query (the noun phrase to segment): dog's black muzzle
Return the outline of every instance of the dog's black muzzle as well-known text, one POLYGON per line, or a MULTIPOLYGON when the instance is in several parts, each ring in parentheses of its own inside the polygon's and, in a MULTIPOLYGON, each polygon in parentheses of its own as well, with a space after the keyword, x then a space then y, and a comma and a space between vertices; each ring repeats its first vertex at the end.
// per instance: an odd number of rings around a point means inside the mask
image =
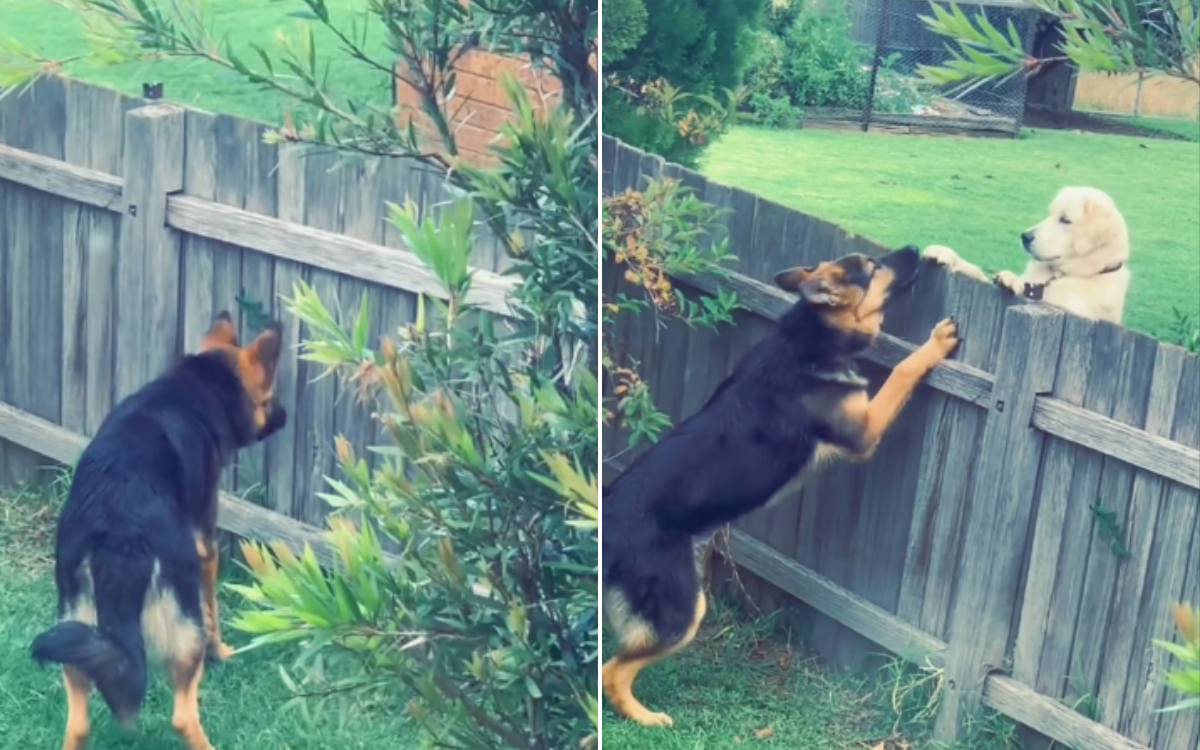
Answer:
POLYGON ((916 280, 920 267, 920 254, 917 246, 909 245, 876 259, 879 264, 890 269, 894 275, 894 279, 889 290, 889 297, 896 291, 910 287, 916 280))

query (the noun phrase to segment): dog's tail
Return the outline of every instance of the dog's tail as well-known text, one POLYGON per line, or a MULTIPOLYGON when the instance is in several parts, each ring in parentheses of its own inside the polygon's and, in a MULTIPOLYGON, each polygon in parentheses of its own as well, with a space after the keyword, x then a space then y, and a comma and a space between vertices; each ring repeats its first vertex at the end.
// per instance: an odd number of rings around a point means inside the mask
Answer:
POLYGON ((131 554, 111 554, 99 549, 89 557, 93 580, 98 627, 76 620, 65 620, 37 636, 31 646, 32 657, 40 663, 52 662, 75 668, 92 681, 119 722, 127 725, 135 718, 147 692, 147 661, 141 619, 143 602, 154 572, 154 560, 147 550, 131 554))

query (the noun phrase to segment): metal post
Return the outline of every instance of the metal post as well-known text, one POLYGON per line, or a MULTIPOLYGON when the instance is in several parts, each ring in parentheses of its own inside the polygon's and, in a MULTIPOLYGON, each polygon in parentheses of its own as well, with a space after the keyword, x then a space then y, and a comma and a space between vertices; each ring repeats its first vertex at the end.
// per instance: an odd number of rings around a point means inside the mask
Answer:
POLYGON ((863 132, 867 132, 873 110, 873 105, 876 92, 877 75, 880 64, 890 4, 889 0, 880 0, 880 18, 875 45, 870 76, 867 100, 864 107, 861 128, 863 132))

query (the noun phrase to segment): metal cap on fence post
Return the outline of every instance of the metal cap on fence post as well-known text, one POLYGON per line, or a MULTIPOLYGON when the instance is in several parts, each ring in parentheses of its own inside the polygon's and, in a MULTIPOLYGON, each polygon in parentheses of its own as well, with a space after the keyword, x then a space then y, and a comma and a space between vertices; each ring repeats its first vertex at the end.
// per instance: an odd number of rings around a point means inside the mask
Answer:
POLYGON ((986 422, 971 495, 972 499, 987 497, 988 502, 972 502, 966 524, 955 601, 950 617, 943 699, 934 732, 940 740, 955 740, 964 720, 978 708, 988 674, 1004 668, 1020 580, 1025 543, 1038 479, 1038 468, 1044 435, 1032 426, 1033 407, 1038 395, 1051 392, 1057 371, 1065 319, 1064 312, 1047 306, 1022 305, 1007 310, 996 366, 991 406, 986 422))
POLYGON ((167 226, 167 196, 183 190, 184 168, 185 109, 174 105, 156 104, 133 109, 125 115, 123 215, 116 273, 115 315, 116 367, 114 389, 116 399, 124 398, 161 373, 176 356, 179 299, 180 235, 167 226))

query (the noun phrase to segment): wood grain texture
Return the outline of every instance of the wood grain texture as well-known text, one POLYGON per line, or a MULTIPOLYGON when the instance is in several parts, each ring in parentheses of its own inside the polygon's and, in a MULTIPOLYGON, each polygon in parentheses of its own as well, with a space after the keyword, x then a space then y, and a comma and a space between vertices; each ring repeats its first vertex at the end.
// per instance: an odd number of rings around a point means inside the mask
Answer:
POLYGON ((128 116, 125 129, 123 202, 125 206, 117 266, 118 293, 115 299, 117 310, 116 398, 120 400, 163 372, 174 359, 177 345, 180 266, 180 236, 166 226, 167 196, 183 190, 185 117, 184 109, 173 105, 155 104, 133 111, 128 116))
MULTIPOLYGON (((277 187, 275 167, 278 161, 278 147, 264 142, 264 135, 268 127, 239 119, 237 134, 242 143, 243 190, 241 207, 256 214, 272 217, 277 216, 277 187)), ((241 296, 239 330, 240 341, 249 342, 260 333, 267 319, 277 318, 279 312, 275 305, 274 272, 275 257, 244 248, 241 252, 240 282, 237 293, 241 296), (256 308, 262 313, 262 320, 253 314, 256 308)), ((235 486, 240 496, 257 504, 265 504, 270 480, 265 461, 265 442, 240 450, 235 467, 236 475, 235 486)), ((283 356, 291 356, 291 349, 285 348, 283 356)))
POLYGON ((75 165, 59 159, 0 144, 0 180, 22 185, 81 204, 117 213, 122 211, 123 180, 109 173, 75 165))
POLYGON ((730 534, 730 548, 737 563, 876 643, 916 664, 941 666, 947 647, 945 643, 906 623, 877 606, 797 563, 743 532, 735 529, 730 534))
MULTIPOLYGON (((94 208, 75 201, 61 201, 62 223, 62 363, 59 390, 61 401, 60 425, 77 432, 86 432, 88 367, 86 322, 88 310, 88 247, 91 227, 90 216, 94 208)), ((71 164, 91 166, 92 127, 90 105, 87 88, 67 80, 64 84, 64 141, 63 160, 71 164)))
MULTIPOLYGON (((1069 664, 1067 699, 1070 705, 1080 700, 1090 700, 1098 694, 1099 669, 1114 656, 1096 645, 1104 643, 1109 621, 1127 618, 1126 610, 1114 607, 1113 593, 1118 571, 1128 561, 1121 555, 1129 554, 1130 508, 1135 470, 1126 463, 1111 457, 1104 457, 1097 493, 1089 510, 1097 520, 1094 526, 1089 558, 1082 570, 1083 584, 1079 617, 1076 623, 1069 664), (1101 524, 1099 513, 1111 514, 1113 521, 1101 524)), ((1141 428, 1144 424, 1157 342, 1149 337, 1127 329, 1119 329, 1115 347, 1123 353, 1119 360, 1108 364, 1106 390, 1111 393, 1112 405, 1106 414, 1118 422, 1141 428)))
MULTIPOLYGON (((1150 565, 1155 549, 1157 526, 1164 488, 1167 483, 1163 478, 1140 470, 1133 480, 1129 511, 1123 526, 1130 557, 1118 569, 1112 598, 1106 608, 1110 615, 1109 625, 1101 651, 1104 658, 1096 695, 1100 719, 1107 726, 1120 731, 1123 712, 1131 708, 1124 702, 1128 676, 1138 673, 1135 655, 1142 656, 1137 642, 1140 608, 1146 592, 1150 565)), ((1185 353, 1181 348, 1161 345, 1156 347, 1151 374, 1152 379, 1143 428, 1152 435, 1165 438, 1170 437, 1180 390, 1180 379, 1185 361, 1185 353)))
MULTIPOLYGON (((326 478, 335 475, 334 438, 337 434, 336 405, 341 385, 335 372, 325 376, 325 369, 316 363, 304 362, 299 370, 304 381, 303 397, 298 399, 294 413, 297 418, 296 460, 293 489, 294 495, 294 517, 311 524, 323 526, 329 507, 319 495, 327 490, 326 478)), ((305 225, 314 229, 334 233, 341 229, 342 182, 336 171, 340 165, 335 153, 311 153, 305 160, 305 225)), ((337 319, 341 304, 338 293, 339 275, 321 268, 311 268, 309 278, 313 292, 337 319)), ((303 325, 297 342, 309 339, 312 335, 310 327, 303 325)))
MULTIPOLYGON (((1147 707, 1161 707, 1177 701, 1180 696, 1164 685, 1166 671, 1172 666, 1170 657, 1164 650, 1150 645, 1154 639, 1178 642, 1170 613, 1175 602, 1200 603, 1200 564, 1200 504, 1196 491, 1168 483, 1160 511, 1154 551, 1155 556, 1143 596, 1144 608, 1139 620, 1146 625, 1145 640, 1138 641, 1145 649, 1144 658, 1131 673, 1125 703, 1140 706, 1140 710, 1130 708, 1125 732, 1135 740, 1153 741, 1156 748, 1195 747, 1200 730, 1200 717, 1194 712, 1178 712, 1174 715, 1151 714, 1147 707), (1136 701, 1130 699, 1131 691, 1139 697, 1136 701)), ((1200 448, 1200 387, 1200 358, 1188 356, 1185 360, 1179 386, 1172 439, 1186 446, 1200 448)))
MULTIPOLYGON (((1084 717, 1058 702, 1038 693, 1015 679, 999 675, 991 675, 986 680, 983 693, 983 701, 986 706, 1002 713, 1075 750, 1152 750, 1149 746, 1127 739, 1114 731, 1084 717)), ((1174 750, 1166 747, 1153 750, 1174 750)))
POLYGON ((1054 399, 1043 398, 1035 406, 1032 424, 1039 429, 1123 462, 1172 480, 1192 489, 1200 489, 1200 451, 1179 444, 1167 438, 1147 433, 1118 419, 1108 418, 1054 399))
MULTIPOLYGON (((0 345, 6 349, 7 366, 2 375, 5 400, 44 418, 58 420, 61 415, 62 319, 63 307, 62 265, 63 257, 62 209, 57 199, 49 193, 9 182, 0 223, 2 253, 7 256, 4 275, 0 279, 0 296, 6 297, 8 319, 0 322, 8 330, 0 336, 0 345)), ((62 79, 48 79, 44 85, 5 97, 0 113, 0 136, 6 144, 47 159, 62 160, 64 145, 64 88, 62 79), (44 127, 45 122, 60 123, 58 128, 44 127)), ((10 444, 0 456, 0 483, 39 481, 42 457, 10 444)))
MULTIPOLYGON (((1057 621, 1070 608, 1069 601, 1078 602, 1078 593, 1072 597, 1062 590, 1079 591, 1074 574, 1086 553, 1086 546, 1064 541, 1076 539, 1073 530, 1087 525, 1087 507, 1076 500, 1072 490, 1077 474, 1090 474, 1097 457, 1066 441, 1050 438, 1042 456, 1040 500, 1032 531, 1025 589, 1013 654, 1013 675, 1019 680, 1040 690, 1050 690, 1049 684, 1044 678, 1039 680, 1043 651, 1052 626, 1056 637, 1070 634, 1070 629, 1057 621)), ((1065 403, 1082 405, 1085 400, 1092 356, 1092 334, 1095 324, 1076 318, 1068 318, 1064 325, 1064 337, 1052 396, 1065 403)))
MULTIPOLYGON (((925 425, 920 451, 914 460, 919 465, 905 554, 896 611, 905 619, 942 638, 947 636, 950 609, 957 588, 964 525, 973 495, 973 484, 987 412, 974 404, 953 398, 934 389, 925 389, 934 391, 925 425)), ((944 287, 941 305, 931 304, 927 328, 947 314, 960 321, 960 345, 953 355, 956 362, 981 369, 994 368, 997 344, 1001 339, 1004 308, 994 291, 956 274, 923 272, 918 282, 918 299, 927 299, 944 287)))
MULTIPOLYGON (((288 260, 296 261, 312 267, 439 298, 445 298, 444 291, 431 271, 423 266, 410 252, 384 248, 332 232, 294 224, 186 196, 177 196, 170 199, 167 221, 172 228, 194 235, 219 240, 288 260)), ((503 315, 512 314, 507 299, 514 281, 480 269, 475 274, 469 300, 480 308, 503 315)))
MULTIPOLYGON (((297 425, 301 415, 296 411, 303 397, 304 385, 301 376, 306 364, 300 360, 298 347, 301 342, 301 325, 298 317, 285 311, 284 300, 294 298, 299 282, 308 280, 310 271, 308 267, 293 261, 277 258, 273 270, 273 286, 276 296, 272 302, 282 324, 282 336, 288 355, 281 358, 276 375, 276 398, 290 410, 288 423, 265 445, 268 473, 266 506, 276 511, 293 517, 298 513, 295 479, 298 464, 304 463, 296 458, 297 425)), ((303 224, 305 213, 306 174, 301 149, 294 146, 285 146, 279 149, 276 167, 277 191, 277 213, 280 220, 295 224, 303 224)))
POLYGON ((967 520, 957 595, 951 617, 951 647, 947 657, 946 688, 934 728, 940 740, 953 740, 981 697, 982 685, 988 674, 1004 667, 1022 570, 1024 542, 1036 494, 1036 473, 1014 469, 1038 464, 1045 435, 1029 426, 1036 396, 1052 389, 1062 337, 1064 313, 1047 307, 1024 306, 1008 310, 997 360, 993 402, 984 430, 974 484, 973 498, 988 498, 991 502, 973 504, 967 520))

